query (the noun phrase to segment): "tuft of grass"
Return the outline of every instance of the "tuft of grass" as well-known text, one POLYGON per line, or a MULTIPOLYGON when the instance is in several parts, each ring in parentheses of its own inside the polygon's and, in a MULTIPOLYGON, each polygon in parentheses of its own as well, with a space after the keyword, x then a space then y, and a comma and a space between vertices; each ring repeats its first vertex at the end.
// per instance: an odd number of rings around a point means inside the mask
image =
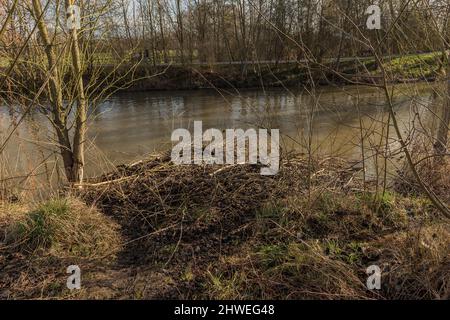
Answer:
POLYGON ((7 228, 5 241, 9 248, 15 248, 24 253, 29 254, 46 252, 59 257, 97 257, 114 252, 119 248, 120 237, 117 231, 117 226, 107 218, 95 210, 74 199, 56 199, 41 204, 35 209, 24 214, 7 228))
POLYGON ((188 265, 184 271, 184 272, 180 277, 182 281, 191 282, 193 282, 195 280, 195 276, 192 269, 192 265, 188 265))
POLYGON ((221 274, 220 275, 216 275, 209 271, 208 274, 209 278, 209 282, 207 286, 210 292, 210 294, 214 299, 225 300, 232 300, 245 299, 247 295, 243 292, 246 287, 246 273, 238 271, 234 272, 229 276, 221 274))
MULTIPOLYGON (((262 272, 259 276, 263 279, 269 280, 268 283, 277 283, 277 286, 273 288, 264 288, 263 291, 270 291, 273 298, 291 298, 293 299, 335 297, 346 298, 350 297, 357 298, 361 298, 366 296, 363 285, 359 279, 354 269, 348 267, 346 262, 327 256, 318 242, 307 242, 299 243, 291 242, 285 246, 284 254, 268 261, 267 259, 271 259, 270 255, 263 256, 265 260, 260 260, 256 265, 263 264, 262 272), (267 264, 272 267, 266 268, 267 264)), ((341 252, 337 247, 333 248, 341 252)))
POLYGON ((359 265, 361 264, 363 248, 363 244, 359 242, 355 241, 350 242, 342 244, 338 241, 334 239, 324 240, 324 253, 328 256, 334 259, 338 259, 342 261, 351 265, 359 265))
POLYGON ((287 252, 287 246, 284 244, 272 244, 270 245, 265 245, 261 246, 257 253, 258 256, 260 261, 264 267, 264 268, 268 269, 273 267, 281 262, 285 256, 287 252))
POLYGON ((53 200, 43 204, 37 209, 26 215, 24 221, 18 222, 14 229, 12 236, 17 239, 25 240, 23 244, 27 249, 32 250, 39 248, 48 248, 52 246, 58 233, 62 231, 59 229, 63 226, 56 221, 65 219, 70 211, 70 208, 66 200, 53 200))
POLYGON ((4 57, 0 57, 0 66, 1 68, 5 68, 8 67, 8 66, 10 62, 8 61, 10 60, 4 57))
POLYGON ((386 192, 377 197, 376 198, 373 209, 375 212, 379 212, 383 214, 388 214, 394 210, 396 201, 395 195, 389 192, 386 192))
POLYGON ((277 218, 281 216, 284 212, 284 206, 280 204, 276 204, 268 203, 262 206, 258 211, 257 209, 256 215, 257 219, 266 219, 277 218))
POLYGON ((393 193, 389 192, 385 192, 385 193, 376 197, 375 201, 371 202, 369 206, 374 213, 379 215, 382 220, 384 225, 391 227, 399 227, 403 226, 407 224, 407 214, 399 200, 393 193))

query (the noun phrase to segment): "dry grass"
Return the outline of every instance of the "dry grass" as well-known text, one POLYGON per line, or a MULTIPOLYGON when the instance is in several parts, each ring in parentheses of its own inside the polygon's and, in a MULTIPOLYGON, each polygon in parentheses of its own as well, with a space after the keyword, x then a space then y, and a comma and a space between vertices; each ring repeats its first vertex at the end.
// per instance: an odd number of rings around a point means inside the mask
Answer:
POLYGON ((3 203, 0 209, 0 228, 1 232, 0 253, 0 272, 2 276, 0 282, 0 297, 7 298, 46 298, 70 296, 69 291, 65 288, 66 268, 73 264, 103 266, 103 260, 113 260, 121 245, 121 238, 118 225, 94 209, 73 198, 50 200, 32 209, 19 204, 9 204, 3 203))
POLYGON ((78 200, 74 199, 58 199, 42 204, 37 208, 28 212, 16 212, 10 208, 7 217, 14 217, 14 223, 9 222, 5 237, 6 250, 12 250, 21 252, 25 254, 33 254, 39 251, 59 257, 68 257, 72 256, 84 258, 96 258, 116 252, 120 245, 120 239, 117 232, 117 226, 109 219, 95 210, 88 207, 78 200))
POLYGON ((393 299, 439 299, 448 300, 450 297, 450 227, 448 223, 440 223, 421 227, 398 233, 389 235, 371 243, 371 255, 379 257, 376 263, 383 267, 384 273, 383 290, 388 298, 393 299))
POLYGON ((449 295, 450 224, 442 219, 426 199, 389 192, 375 197, 370 188, 364 190, 358 178, 359 172, 344 161, 334 158, 309 161, 299 156, 282 161, 280 174, 274 177, 261 177, 258 166, 174 166, 165 155, 129 166, 119 167, 116 173, 97 178, 85 185, 79 195, 88 203, 99 208, 103 214, 73 199, 41 206, 38 210, 23 210, 12 219, 3 213, 1 221, 7 222, 7 236, 10 253, 3 256, 0 270, 5 290, 1 295, 10 298, 27 297, 60 298, 235 299, 446 299, 449 295), (66 291, 64 268, 75 261, 83 264, 84 276, 83 289, 74 295, 66 291), (374 263, 382 268, 382 291, 366 290, 366 268, 374 263), (118 254, 102 258, 104 253, 120 247, 118 254), (122 226, 119 235, 115 224, 102 214, 108 215, 122 226), (30 288, 38 283, 39 292, 30 288), (12 270, 19 270, 16 276, 12 276, 12 270), (32 257, 32 264, 24 261, 32 257))
MULTIPOLYGON (((450 158, 448 155, 443 157, 436 157, 433 147, 427 140, 416 138, 411 151, 414 163, 416 163, 416 169, 426 185, 448 205, 450 205, 450 192, 448 192, 450 184, 450 176, 448 173, 450 169, 450 158)), ((400 193, 406 195, 421 195, 423 192, 413 175, 410 169, 405 165, 401 171, 395 182, 395 190, 400 193)))
POLYGON ((233 254, 210 266, 208 299, 217 297, 229 299, 241 298, 280 299, 447 299, 449 294, 450 226, 448 222, 436 220, 436 213, 423 198, 409 199, 398 196, 383 205, 381 211, 367 195, 357 193, 328 195, 324 193, 311 208, 303 201, 289 199, 283 204, 264 209, 263 218, 256 223, 252 237, 233 254), (368 291, 364 283, 367 278, 365 271, 369 265, 378 265, 382 270, 382 291, 368 291))

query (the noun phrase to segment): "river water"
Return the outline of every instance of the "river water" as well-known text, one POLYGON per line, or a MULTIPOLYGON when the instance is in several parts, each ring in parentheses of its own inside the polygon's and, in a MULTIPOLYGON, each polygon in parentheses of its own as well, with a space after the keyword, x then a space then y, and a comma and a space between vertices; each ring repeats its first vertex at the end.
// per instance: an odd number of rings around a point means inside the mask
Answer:
MULTIPOLYGON (((376 88, 347 86, 343 88, 319 88, 314 92, 296 89, 242 90, 230 92, 209 90, 187 91, 120 93, 101 103, 91 111, 89 123, 89 139, 87 157, 87 173, 92 176, 109 170, 113 164, 127 163, 141 158, 150 153, 171 148, 171 132, 178 128, 193 128, 193 121, 203 121, 204 130, 211 128, 225 129, 259 127, 280 129, 283 149, 304 152, 309 149, 317 155, 332 155, 354 160, 361 159, 361 126, 366 147, 378 143, 383 125, 381 120, 386 121, 388 116, 384 95, 376 88)), ((55 149, 51 142, 53 135, 48 121, 42 114, 34 113, 28 117, 14 134, 2 157, 3 177, 19 175, 31 170, 35 173, 45 170, 55 171, 49 163, 39 165, 46 159, 51 161, 57 158, 49 156, 50 151, 55 149)), ((417 84, 393 86, 397 116, 406 134, 415 115, 419 114, 426 127, 431 130, 435 122, 431 116, 439 104, 434 89, 436 85, 417 84)), ((2 106, 0 110, 0 142, 4 139, 17 117, 11 111, 11 107, 2 106)), ((391 139, 392 149, 396 148, 396 141, 391 139)), ((391 128, 392 138, 395 131, 391 128)))

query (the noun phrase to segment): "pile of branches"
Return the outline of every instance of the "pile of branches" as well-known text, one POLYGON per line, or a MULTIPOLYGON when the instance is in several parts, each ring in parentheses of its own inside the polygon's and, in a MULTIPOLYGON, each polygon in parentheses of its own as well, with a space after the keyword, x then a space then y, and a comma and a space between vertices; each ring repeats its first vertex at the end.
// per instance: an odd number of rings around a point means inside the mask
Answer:
POLYGON ((131 165, 118 167, 116 172, 96 178, 83 185, 81 189, 82 197, 87 203, 93 204, 106 214, 117 219, 130 239, 148 239, 147 245, 153 246, 155 242, 171 242, 181 236, 180 229, 184 224, 183 239, 196 239, 200 238, 209 243, 219 234, 232 234, 237 230, 244 230, 244 226, 255 218, 255 213, 268 202, 275 202, 289 195, 306 196, 308 188, 315 185, 326 185, 332 188, 341 188, 350 182, 356 171, 345 168, 345 161, 333 158, 310 161, 301 155, 282 160, 279 174, 273 177, 261 176, 260 165, 174 165, 166 153, 131 165))

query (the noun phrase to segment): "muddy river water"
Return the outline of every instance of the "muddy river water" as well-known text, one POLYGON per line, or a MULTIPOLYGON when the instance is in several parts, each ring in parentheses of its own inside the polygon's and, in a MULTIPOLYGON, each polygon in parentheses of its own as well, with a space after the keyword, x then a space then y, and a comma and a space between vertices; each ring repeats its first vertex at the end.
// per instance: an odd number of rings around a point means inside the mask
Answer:
MULTIPOLYGON (((114 164, 131 162, 153 152, 170 148, 172 131, 178 128, 192 129, 194 121, 203 121, 203 128, 231 129, 256 127, 275 128, 280 130, 283 150, 310 151, 316 154, 341 156, 353 160, 361 159, 361 140, 363 136, 367 148, 378 141, 383 126, 381 120, 386 122, 388 115, 384 96, 380 89, 350 86, 342 88, 319 88, 314 92, 299 89, 243 90, 229 92, 212 90, 120 93, 101 103, 91 111, 89 123, 89 137, 87 157, 87 171, 90 176, 107 170, 114 164)), ((36 113, 29 116, 14 134, 2 156, 3 176, 15 176, 34 169, 36 174, 45 167, 40 162, 54 159, 50 154, 54 147, 51 142, 53 137, 48 120, 41 114, 36 113)), ((426 128, 432 130, 436 122, 433 115, 439 107, 439 98, 434 85, 417 84, 394 86, 396 114, 406 135, 414 118, 418 115, 426 128)), ((16 107, 1 106, 0 111, 0 140, 4 139, 18 117, 10 110, 16 107)), ((46 163, 46 170, 52 169, 46 163)), ((393 138, 395 130, 390 130, 393 138)), ((392 139, 393 149, 396 141, 392 139)))

